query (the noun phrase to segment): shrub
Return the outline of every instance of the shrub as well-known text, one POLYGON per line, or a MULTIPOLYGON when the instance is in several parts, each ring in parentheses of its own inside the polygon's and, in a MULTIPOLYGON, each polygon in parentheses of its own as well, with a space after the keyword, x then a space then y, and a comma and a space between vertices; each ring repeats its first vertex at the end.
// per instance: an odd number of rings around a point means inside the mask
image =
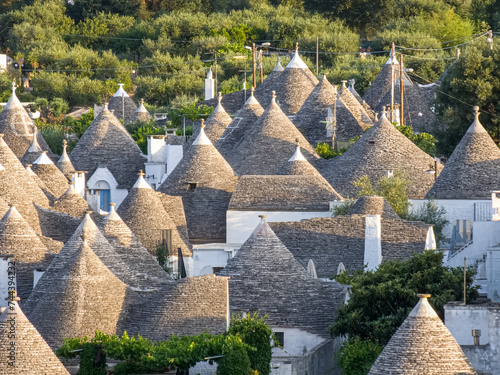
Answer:
POLYGON ((343 343, 343 344, 339 352, 340 357, 339 360, 339 364, 342 370, 343 375, 367 375, 373 364, 383 349, 383 347, 368 340, 364 340, 357 338, 353 338, 343 343))

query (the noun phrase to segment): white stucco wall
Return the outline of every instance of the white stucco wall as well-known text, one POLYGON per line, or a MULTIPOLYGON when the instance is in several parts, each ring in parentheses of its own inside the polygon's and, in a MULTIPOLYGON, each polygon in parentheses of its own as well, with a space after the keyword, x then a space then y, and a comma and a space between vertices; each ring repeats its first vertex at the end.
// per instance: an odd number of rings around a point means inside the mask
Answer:
POLYGON ((472 334, 472 330, 477 329, 481 330, 480 344, 484 345, 489 343, 489 338, 488 309, 486 305, 470 305, 464 306, 459 303, 445 304, 445 324, 459 345, 474 345, 474 340, 472 334))
POLYGON ((225 267, 229 259, 231 259, 237 247, 224 247, 219 244, 213 244, 213 248, 206 245, 202 247, 193 246, 193 276, 201 276, 213 273, 213 267, 225 267))
POLYGON ((73 187, 81 196, 85 198, 85 189, 86 183, 85 185, 86 172, 76 172, 72 174, 72 183, 73 187))
POLYGON ((325 339, 317 335, 295 328, 291 328, 271 327, 274 332, 284 332, 284 342, 283 349, 275 346, 272 350, 273 357, 300 357, 324 341, 325 339))
POLYGON ((228 210, 226 216, 227 234, 226 238, 228 243, 239 243, 241 244, 245 242, 260 222, 259 215, 267 215, 266 221, 269 222, 296 221, 318 217, 331 217, 331 211, 325 211, 318 212, 308 211, 301 211, 297 212, 291 211, 238 211, 228 210))
MULTIPOLYGON (((491 200, 464 200, 442 199, 439 200, 435 200, 436 204, 445 208, 446 212, 445 216, 449 223, 444 229, 443 232, 444 235, 449 238, 451 236, 454 223, 455 220, 474 220, 474 203, 491 203, 491 200)), ((412 205, 411 209, 416 210, 428 201, 424 199, 422 200, 410 199, 410 202, 412 205)))
POLYGON ((129 192, 125 189, 117 189, 118 184, 116 180, 108 168, 104 167, 98 167, 94 173, 87 181, 87 189, 94 190, 94 194, 92 194, 92 191, 87 191, 86 198, 89 204, 97 212, 99 212, 99 206, 100 200, 98 192, 98 189, 102 188, 100 182, 105 181, 109 185, 110 191, 110 203, 116 203, 115 209, 117 209, 129 192))

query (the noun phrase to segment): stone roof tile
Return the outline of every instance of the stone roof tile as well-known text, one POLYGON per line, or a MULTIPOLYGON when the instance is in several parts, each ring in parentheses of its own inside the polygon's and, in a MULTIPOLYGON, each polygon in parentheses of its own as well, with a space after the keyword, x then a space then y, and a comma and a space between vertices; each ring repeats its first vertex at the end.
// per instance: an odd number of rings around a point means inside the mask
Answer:
POLYGON ((421 374, 438 375, 475 374, 474 370, 460 347, 444 324, 426 300, 431 295, 419 295, 421 299, 391 339, 377 359, 371 369, 368 375, 394 375, 398 374, 413 375, 421 374))
POLYGON ((438 199, 490 199, 492 191, 500 189, 500 177, 498 173, 500 166, 500 150, 493 140, 483 127, 479 121, 479 110, 477 106, 475 109, 475 119, 461 140, 446 163, 444 168, 432 187, 427 194, 427 197, 434 197, 438 199))
POLYGON ((75 146, 71 153, 71 159, 75 168, 80 171, 88 171, 88 177, 92 175, 99 165, 105 165, 113 175, 119 184, 118 188, 130 189, 136 180, 137 173, 143 168, 145 159, 142 158, 142 153, 134 140, 116 117, 110 112, 105 104, 103 111, 97 116, 75 146))
POLYGON ((258 311, 262 315, 267 315, 267 323, 272 326, 290 327, 301 329, 325 337, 329 337, 328 326, 333 322, 334 312, 344 299, 345 294, 338 284, 330 282, 323 283, 309 275, 304 267, 299 264, 265 221, 263 220, 233 258, 229 260, 227 266, 221 271, 220 276, 230 276, 229 283, 230 307, 231 313, 243 312, 250 313, 258 311))

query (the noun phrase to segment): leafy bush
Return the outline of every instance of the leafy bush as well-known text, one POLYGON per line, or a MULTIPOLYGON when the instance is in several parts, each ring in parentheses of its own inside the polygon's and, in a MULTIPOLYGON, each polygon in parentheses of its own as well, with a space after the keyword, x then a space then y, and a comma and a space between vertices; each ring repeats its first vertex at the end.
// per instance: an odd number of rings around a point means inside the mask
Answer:
POLYGON ((270 366, 271 358, 272 354, 271 341, 273 334, 272 330, 266 324, 266 317, 260 318, 258 313, 254 313, 253 315, 248 315, 240 319, 233 317, 228 333, 234 335, 238 335, 244 343, 256 349, 255 351, 248 351, 248 355, 250 362, 251 369, 256 370, 261 375, 269 375, 271 371, 270 366))
POLYGON ((438 206, 433 199, 430 199, 425 202, 425 204, 419 207, 419 209, 410 211, 406 217, 407 220, 416 221, 421 221, 434 226, 433 228, 437 245, 441 245, 447 241, 447 239, 443 234, 443 228, 450 222, 445 218, 446 212, 443 206, 438 206))
MULTIPOLYGON (((463 285, 464 279, 463 268, 454 268, 442 266, 443 253, 435 250, 428 250, 405 260, 393 260, 384 262, 374 271, 359 271, 351 275, 344 273, 336 277, 336 281, 353 286, 348 303, 343 305, 338 309, 334 324, 330 328, 332 335, 369 340, 379 345, 385 345, 406 318, 418 300, 417 293, 431 293, 430 302, 438 314, 442 318, 444 314, 444 306, 447 302, 461 300, 463 296, 463 285)), ((467 270, 466 278, 467 290, 467 301, 474 301, 478 296, 478 286, 472 286, 475 270, 467 270)))
POLYGON ((368 340, 364 340, 357 338, 353 338, 344 342, 339 352, 339 364, 342 370, 342 375, 367 375, 373 364, 383 349, 383 347, 368 340))
POLYGON ((410 181, 407 175, 404 171, 398 170, 400 171, 395 171, 393 177, 389 177, 385 176, 381 178, 373 184, 367 175, 362 176, 357 180, 353 182, 354 186, 359 188, 358 197, 365 196, 376 195, 384 197, 391 205, 394 210, 402 217, 406 217, 410 205, 409 198, 409 191, 410 181))
POLYGON ((225 349, 223 352, 224 357, 222 357, 218 364, 217 375, 251 375, 251 367, 250 360, 242 340, 237 336, 227 336, 225 340, 225 349))
POLYGON ((350 210, 354 204, 356 200, 352 199, 345 199, 341 204, 334 206, 332 210, 332 214, 333 216, 346 215, 350 210))

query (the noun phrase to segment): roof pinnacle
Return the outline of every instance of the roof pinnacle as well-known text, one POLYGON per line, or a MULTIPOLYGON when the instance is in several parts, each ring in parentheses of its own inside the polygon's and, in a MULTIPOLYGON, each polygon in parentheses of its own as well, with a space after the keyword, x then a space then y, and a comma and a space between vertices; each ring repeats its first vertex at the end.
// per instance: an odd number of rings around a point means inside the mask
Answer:
POLYGON ((218 103, 221 104, 222 98, 222 93, 220 92, 218 92, 218 103))
POLYGON ((16 85, 15 81, 14 80, 12 83, 12 90, 15 95, 16 85))
POLYGON ((479 112, 479 106, 474 106, 473 108, 475 116, 475 119, 478 120, 479 112))
POLYGON ((276 102, 276 91, 272 91, 272 101, 275 102, 276 102))
POLYGON ((259 217, 261 220, 261 222, 265 222, 265 218, 267 218, 267 215, 259 215, 259 217))
POLYGON ((297 41, 296 44, 296 49, 295 47, 296 51, 298 51, 299 47, 299 43, 297 41))
POLYGON ((144 177, 145 175, 145 174, 142 169, 141 169, 138 174, 140 178, 141 177, 144 177))
POLYGON ((342 88, 346 88, 346 86, 347 80, 343 80, 341 81, 342 85, 342 88))
POLYGON ((207 126, 204 124, 205 120, 203 119, 201 119, 201 123, 200 127, 203 129, 207 126))
POLYGON ((108 102, 104 102, 104 110, 108 110, 108 102))

